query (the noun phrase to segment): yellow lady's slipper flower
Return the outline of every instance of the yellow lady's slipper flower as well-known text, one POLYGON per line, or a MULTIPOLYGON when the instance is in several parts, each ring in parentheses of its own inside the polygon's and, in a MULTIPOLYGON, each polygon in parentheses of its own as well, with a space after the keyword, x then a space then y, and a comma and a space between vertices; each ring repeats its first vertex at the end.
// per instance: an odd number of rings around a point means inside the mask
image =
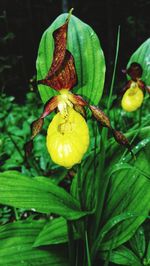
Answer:
POLYGON ((72 108, 68 106, 67 111, 68 113, 66 117, 65 117, 59 112, 55 115, 53 119, 48 128, 47 135, 47 147, 51 157, 54 162, 59 165, 63 166, 67 168, 71 168, 73 165, 81 162, 83 156, 87 150, 89 143, 89 132, 87 124, 84 118, 72 108))
POLYGON ((124 110, 128 112, 132 112, 138 110, 136 109, 140 108, 143 102, 144 98, 144 92, 146 89, 149 93, 149 89, 146 85, 141 79, 143 71, 143 70, 140 64, 133 62, 128 69, 122 71, 124 72, 124 73, 129 75, 131 78, 127 83, 124 88, 124 93, 121 101, 121 105, 124 110))
POLYGON ((142 105, 144 97, 143 91, 138 87, 136 83, 135 82, 134 86, 133 86, 128 89, 127 90, 124 94, 121 102, 121 105, 124 110, 128 112, 132 112, 136 110, 142 105))
POLYGON ((85 120, 85 111, 84 107, 89 107, 94 117, 99 121, 101 126, 107 127, 111 130, 114 137, 117 142, 127 147, 131 151, 130 145, 128 141, 122 133, 112 128, 109 118, 104 113, 104 112, 97 107, 90 105, 79 95, 71 93, 70 91, 77 83, 77 77, 75 67, 74 59, 71 53, 66 49, 67 43, 67 30, 70 17, 70 13, 64 24, 53 33, 55 46, 53 60, 47 75, 44 79, 38 81, 38 84, 42 84, 50 87, 56 90, 59 94, 53 97, 45 104, 43 113, 40 117, 32 123, 31 128, 32 135, 30 141, 27 142, 25 146, 25 153, 27 157, 30 153, 33 145, 33 138, 39 133, 42 128, 45 117, 55 110, 59 111, 53 118, 48 128, 46 140, 47 148, 52 160, 57 164, 70 169, 73 165, 80 163, 89 145, 89 132, 87 124, 85 120))

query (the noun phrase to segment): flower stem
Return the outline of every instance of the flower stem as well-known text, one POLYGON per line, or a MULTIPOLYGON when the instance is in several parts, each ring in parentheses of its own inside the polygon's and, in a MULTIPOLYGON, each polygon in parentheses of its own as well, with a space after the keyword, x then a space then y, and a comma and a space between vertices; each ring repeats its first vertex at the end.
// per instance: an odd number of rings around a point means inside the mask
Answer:
POLYGON ((85 230, 85 239, 86 247, 87 261, 87 266, 91 266, 91 261, 89 248, 88 237, 87 230, 85 230))
MULTIPOLYGON (((93 225, 94 230, 93 234, 94 238, 94 242, 96 238, 99 231, 100 223, 103 209, 105 197, 109 182, 109 175, 106 180, 106 178, 103 173, 104 173, 105 161, 106 149, 106 145, 108 130, 107 128, 103 128, 101 136, 100 146, 99 163, 97 171, 98 174, 99 172, 99 177, 97 174, 96 190, 97 188, 97 201, 95 214, 94 219, 94 227, 93 225)), ((120 25, 118 28, 117 41, 115 59, 114 66, 110 90, 107 107, 107 115, 108 113, 110 108, 113 90, 115 77, 116 72, 116 68, 118 56, 119 47, 120 35, 120 25)), ((92 255, 92 261, 95 259, 96 251, 94 251, 92 255)))
POLYGON ((74 266, 75 264, 76 259, 75 256, 75 250, 74 241, 73 230, 73 226, 71 221, 67 221, 68 233, 68 241, 69 239, 68 243, 69 257, 69 264, 70 266, 74 266))
POLYGON ((117 63, 119 50, 120 36, 120 24, 118 27, 117 39, 116 50, 115 59, 113 72, 111 84, 110 89, 108 101, 107 106, 107 115, 108 113, 111 105, 111 101, 113 92, 114 82, 115 78, 116 70, 117 63))
POLYGON ((16 221, 18 221, 20 219, 19 216, 17 209, 15 207, 13 208, 14 212, 16 221))

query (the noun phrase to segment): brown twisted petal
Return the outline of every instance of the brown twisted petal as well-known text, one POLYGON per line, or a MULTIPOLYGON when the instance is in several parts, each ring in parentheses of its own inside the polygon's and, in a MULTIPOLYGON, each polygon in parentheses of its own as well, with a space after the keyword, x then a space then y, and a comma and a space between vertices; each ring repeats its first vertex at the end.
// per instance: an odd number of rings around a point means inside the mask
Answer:
POLYGON ((86 119, 86 112, 84 107, 80 105, 76 105, 75 103, 74 107, 75 111, 77 111, 79 113, 86 119))
POLYGON ((110 121, 108 117, 102 110, 97 107, 90 105, 89 104, 90 110, 91 110, 93 115, 101 125, 110 129, 111 129, 111 125, 110 121))
POLYGON ((29 141, 25 143, 24 148, 25 154, 25 158, 28 158, 33 148, 33 140, 32 139, 30 140, 29 141))
POLYGON ((146 90, 149 94, 150 92, 150 86, 146 86, 146 90))
POLYGON ((131 146, 128 140, 124 135, 124 134, 117 130, 113 129, 112 128, 112 132, 115 139, 118 143, 124 146, 130 151, 131 155, 135 158, 135 155, 133 154, 131 146))
POLYGON ((146 87, 145 83, 143 83, 145 82, 139 79, 137 82, 138 87, 144 91, 146 87))
POLYGON ((32 122, 31 127, 31 133, 32 131, 31 139, 33 139, 41 130, 43 126, 44 120, 43 118, 40 118, 32 122))
POLYGON ((43 126, 44 120, 44 118, 50 114, 51 112, 55 110, 58 105, 57 96, 52 97, 46 104, 45 104, 43 112, 41 116, 36 120, 32 122, 31 127, 31 136, 30 140, 26 143, 25 143, 24 147, 26 158, 30 154, 33 148, 33 140, 36 136, 41 130, 43 126))
POLYGON ((76 104, 82 106, 87 106, 88 104, 83 98, 82 96, 75 94, 70 94, 69 96, 69 100, 74 104, 76 104))
POLYGON ((45 118, 47 116, 53 111, 57 108, 58 104, 58 97, 56 96, 54 96, 49 99, 51 100, 48 100, 44 106, 44 109, 42 115, 41 114, 40 118, 45 118))
POLYGON ((133 81, 132 80, 128 80, 130 81, 127 81, 125 85, 118 94, 119 96, 123 96, 123 95, 127 90, 128 89, 130 88, 133 81))

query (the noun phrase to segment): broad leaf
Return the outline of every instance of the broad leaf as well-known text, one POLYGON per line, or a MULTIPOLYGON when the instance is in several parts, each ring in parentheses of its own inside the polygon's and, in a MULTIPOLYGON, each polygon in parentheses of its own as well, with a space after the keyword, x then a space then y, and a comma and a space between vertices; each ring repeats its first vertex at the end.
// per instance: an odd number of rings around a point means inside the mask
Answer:
POLYGON ((146 247, 146 241, 144 231, 144 227, 142 226, 140 226, 137 230, 136 232, 130 240, 130 245, 132 248, 132 249, 138 257, 143 258, 145 253, 146 247))
MULTIPOLYGON (((97 105, 102 95, 105 76, 105 62, 103 52, 100 45, 99 40, 96 34, 91 27, 83 22, 73 15, 72 15, 69 22, 68 29, 67 48, 71 53, 74 57, 78 80, 78 84, 73 90, 74 92, 86 97, 91 103, 97 105)), ((53 59, 54 45, 53 32, 57 29, 64 24, 68 14, 63 14, 58 17, 44 33, 42 37, 40 42, 36 64, 37 72, 37 80, 41 80, 46 76, 49 69, 52 63, 53 59)), ((38 87, 42 100, 44 103, 48 100, 53 96, 57 94, 54 90, 49 87, 43 85, 39 85, 38 87)))
POLYGON ((65 251, 62 247, 44 249, 34 248, 32 247, 35 240, 37 236, 43 227, 46 221, 19 221, 13 223, 4 225, 0 227, 0 266, 11 266, 13 265, 18 266, 22 265, 23 266, 28 266, 32 265, 37 266, 46 266, 50 265, 61 266, 68 266, 67 257, 65 251))
POLYGON ((101 253, 101 257, 106 260, 110 260, 108 261, 112 262, 116 264, 123 265, 129 265, 134 266, 132 265, 141 266, 143 265, 140 262, 140 261, 133 252, 124 246, 122 246, 117 249, 110 252, 110 255, 109 252, 101 253))
POLYGON ((3 204, 12 206, 20 208, 33 209, 38 212, 45 213, 54 213, 62 216, 68 219, 77 219, 87 214, 81 211, 80 210, 79 202, 76 200, 68 193, 62 188, 56 185, 49 180, 43 177, 34 178, 28 177, 23 175, 18 172, 12 171, 8 171, 6 172, 0 173, 0 203, 3 204))
POLYGON ((112 218, 125 212, 133 214, 133 219, 127 220, 117 224, 114 229, 110 230, 106 237, 103 239, 103 243, 101 245, 101 249, 109 249, 111 245, 113 249, 131 238, 136 230, 145 219, 147 217, 150 210, 150 180, 149 176, 150 168, 149 160, 150 152, 150 138, 145 138, 133 149, 137 157, 136 161, 131 160, 131 157, 127 155, 127 159, 125 156, 125 161, 129 160, 132 167, 126 168, 125 169, 122 161, 122 169, 117 168, 115 173, 114 171, 110 179, 109 192, 107 196, 106 203, 103 214, 103 222, 104 224, 112 218))
POLYGON ((149 65, 150 57, 150 38, 149 38, 143 43, 142 43, 140 47, 134 52, 129 61, 127 67, 129 67, 132 62, 137 62, 137 63, 141 64, 142 68, 143 68, 143 72, 142 79, 147 85, 150 85, 150 63, 149 65))
MULTIPOLYGON (((68 242, 68 233, 67 222, 63 217, 59 217, 52 220, 47 223, 46 224, 43 229, 40 233, 36 239, 35 244, 34 242, 34 247, 38 247, 38 246, 54 244, 64 243, 68 242)), ((76 235, 78 234, 74 234, 74 238, 80 237, 76 235)))

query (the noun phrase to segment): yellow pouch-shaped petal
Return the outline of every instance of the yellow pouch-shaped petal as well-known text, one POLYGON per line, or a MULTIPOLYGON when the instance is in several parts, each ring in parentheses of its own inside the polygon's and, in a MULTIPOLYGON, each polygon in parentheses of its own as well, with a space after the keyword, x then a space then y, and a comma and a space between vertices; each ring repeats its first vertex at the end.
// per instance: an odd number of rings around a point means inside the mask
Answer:
POLYGON ((72 108, 68 107, 68 119, 64 118, 60 112, 55 115, 53 119, 48 128, 47 137, 47 147, 51 157, 54 162, 59 165, 63 166, 67 168, 71 168, 73 165, 81 162, 83 156, 87 150, 89 145, 89 132, 87 124, 84 118, 72 108))
POLYGON ((133 87, 135 88, 129 88, 124 94, 122 99, 121 104, 122 107, 125 111, 130 112, 137 110, 142 104, 144 97, 143 91, 138 87, 133 87))

